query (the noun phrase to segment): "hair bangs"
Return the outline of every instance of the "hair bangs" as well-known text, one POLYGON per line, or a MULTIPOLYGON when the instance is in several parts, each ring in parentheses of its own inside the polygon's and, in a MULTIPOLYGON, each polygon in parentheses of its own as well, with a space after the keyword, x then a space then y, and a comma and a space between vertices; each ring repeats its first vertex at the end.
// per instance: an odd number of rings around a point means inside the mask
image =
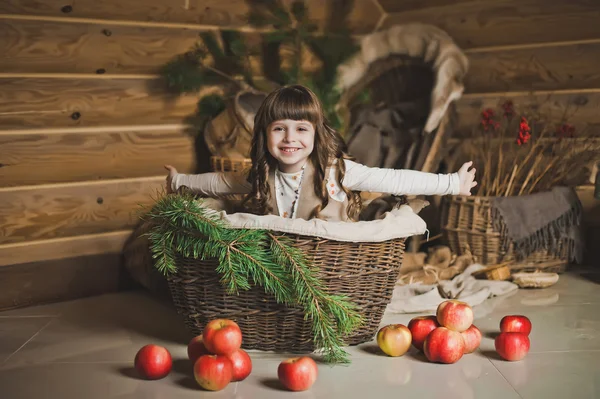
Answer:
POLYGON ((311 122, 314 126, 322 123, 322 115, 318 99, 314 97, 311 93, 302 87, 294 86, 290 86, 282 89, 277 93, 269 104, 266 114, 268 119, 267 124, 273 123, 275 121, 288 119, 298 121, 303 120, 311 122))

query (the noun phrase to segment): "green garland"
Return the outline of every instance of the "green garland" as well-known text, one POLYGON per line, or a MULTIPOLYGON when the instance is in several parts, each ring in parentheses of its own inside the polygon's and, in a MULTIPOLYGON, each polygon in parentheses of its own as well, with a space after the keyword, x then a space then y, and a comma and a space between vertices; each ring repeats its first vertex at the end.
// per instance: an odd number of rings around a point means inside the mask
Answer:
POLYGON ((268 294, 272 294, 277 302, 292 306, 301 305, 307 318, 311 320, 315 346, 323 351, 323 359, 329 363, 349 363, 348 354, 343 348, 342 336, 350 333, 364 321, 347 297, 327 293, 314 268, 310 266, 302 252, 290 244, 289 238, 275 236, 267 230, 231 229, 190 193, 161 196, 145 218, 153 222, 154 228, 147 234, 157 269, 164 275, 177 272, 176 255, 195 258, 220 260, 217 271, 221 276, 220 281, 230 295, 236 295, 241 291, 250 289, 252 283, 262 286, 268 294))
MULTIPOLYGON (((269 92, 278 86, 297 84, 305 85, 315 92, 322 104, 329 123, 337 130, 344 132, 343 122, 336 109, 341 96, 335 85, 338 66, 361 48, 346 27, 346 19, 351 9, 348 5, 331 10, 327 25, 320 33, 315 21, 310 20, 308 10, 304 0, 295 0, 290 3, 280 0, 266 0, 249 3, 250 10, 247 16, 248 24, 255 28, 272 30, 261 34, 262 40, 258 46, 250 46, 242 33, 232 30, 222 30, 201 33, 200 38, 201 42, 188 52, 175 58, 160 69, 169 90, 175 93, 193 93, 208 85, 220 85, 224 90, 222 102, 231 97, 239 90, 251 87, 256 90, 269 92), (320 69, 309 73, 302 70, 304 48, 308 48, 320 62, 320 69), (253 78, 250 60, 251 56, 259 56, 262 64, 262 76, 266 81, 253 78), (291 50, 290 66, 283 69, 280 51, 284 47, 291 50)), ((221 111, 217 108, 204 107, 201 101, 196 112, 200 128, 221 111)))

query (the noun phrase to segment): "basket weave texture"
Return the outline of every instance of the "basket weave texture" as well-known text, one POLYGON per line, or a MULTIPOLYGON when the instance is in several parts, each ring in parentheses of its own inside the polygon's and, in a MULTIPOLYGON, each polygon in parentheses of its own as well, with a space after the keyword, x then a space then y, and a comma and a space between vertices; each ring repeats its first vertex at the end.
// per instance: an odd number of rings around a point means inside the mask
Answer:
POLYGON ((533 269, 541 269, 545 271, 562 272, 568 263, 568 246, 566 242, 558 242, 558 249, 550 251, 545 249, 536 251, 524 258, 519 258, 513 250, 512 243, 503 249, 502 242, 506 234, 505 228, 499 231, 494 228, 491 213, 491 198, 478 196, 453 196, 444 199, 442 209, 442 229, 449 246, 454 253, 462 254, 469 250, 482 265, 493 265, 513 261, 510 269, 513 271, 533 269))
POLYGON ((217 172, 226 172, 230 171, 237 172, 242 172, 250 169, 251 165, 251 159, 245 158, 238 159, 218 156, 211 156, 210 160, 211 166, 212 171, 217 172))
MULTIPOLYGON (((243 348, 285 352, 302 352, 315 350, 310 320, 306 320, 302 308, 279 304, 259 286, 253 286, 249 291, 242 291, 237 295, 228 295, 219 282, 220 276, 216 271, 218 260, 204 260, 180 257, 177 261, 178 271, 167 279, 173 301, 179 313, 184 316, 186 326, 195 334, 200 334, 205 324, 212 319, 227 318, 236 321, 243 332, 243 348)), ((341 242, 314 237, 274 233, 272 234, 291 238, 295 247, 300 249, 311 263, 316 268, 326 290, 331 293, 345 295, 356 305, 365 322, 344 340, 347 345, 355 345, 371 340, 376 333, 385 309, 389 302, 400 271, 404 249, 404 238, 377 243, 359 243, 341 242)))
MULTIPOLYGON (((177 273, 168 277, 169 291, 179 313, 184 316, 186 326, 195 334, 200 334, 206 322, 218 318, 228 318, 237 322, 243 332, 242 348, 286 352, 303 352, 315 350, 311 324, 300 307, 292 307, 276 303, 275 299, 260 286, 253 286, 249 291, 242 291, 236 296, 227 294, 226 290, 221 286, 217 260, 205 260, 179 257, 177 261, 177 273)), ((343 242, 315 237, 271 232, 277 237, 287 237, 295 247, 301 250, 312 266, 316 268, 326 290, 330 293, 347 296, 355 306, 366 322, 345 339, 345 344, 354 345, 371 340, 377 331, 385 309, 390 301, 400 270, 405 247, 405 239, 401 238, 378 243, 359 243, 343 242)), ((239 160, 213 156, 210 161, 213 171, 237 171, 251 166, 251 160, 239 160)))

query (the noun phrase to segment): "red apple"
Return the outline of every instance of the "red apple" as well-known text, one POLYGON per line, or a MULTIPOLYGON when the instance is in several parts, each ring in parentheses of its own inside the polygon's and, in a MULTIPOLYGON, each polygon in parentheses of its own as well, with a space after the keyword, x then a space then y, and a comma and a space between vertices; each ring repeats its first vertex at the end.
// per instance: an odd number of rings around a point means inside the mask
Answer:
POLYGON ((383 352, 389 356, 396 357, 401 356, 407 352, 412 342, 412 335, 409 329, 405 326, 401 324, 393 324, 382 327, 376 335, 378 345, 383 352))
POLYGON ((238 324, 231 320, 227 319, 216 319, 208 322, 203 331, 204 343, 209 352, 216 354, 223 355, 230 354, 240 349, 242 341, 242 333, 238 324))
POLYGON ((161 346, 150 344, 141 348, 136 354, 134 362, 135 367, 139 374, 143 377, 151 380, 160 379, 168 375, 172 367, 172 359, 171 355, 167 349, 161 346))
POLYGON ((480 345, 482 337, 482 333, 475 325, 471 325, 467 330, 461 333, 465 343, 465 354, 473 353, 480 345))
POLYGON ((498 354, 504 359, 510 361, 517 361, 523 359, 527 354, 530 348, 530 342, 529 338, 526 334, 517 332, 502 332, 495 338, 495 347, 498 354))
POLYGON ((448 364, 457 362, 464 355, 465 344, 461 333, 449 329, 445 327, 438 327, 429 334, 426 339, 424 345, 424 352, 427 359, 433 362, 444 363, 448 364))
POLYGON ((195 362, 193 370, 194 376, 198 384, 204 389, 212 391, 218 391, 223 389, 231 382, 233 374, 233 367, 231 361, 226 356, 220 355, 203 355, 195 362))
POLYGON ((500 328, 501 332, 516 332, 523 333, 529 335, 532 329, 532 325, 530 320, 526 316, 520 315, 507 315, 501 319, 500 328))
POLYGON ((280 381, 288 390, 295 391, 303 391, 310 388, 316 380, 318 373, 318 366, 312 358, 304 356, 287 359, 281 362, 278 367, 278 377, 280 381))
POLYGON ((474 316, 472 309, 467 303, 455 300, 449 300, 443 302, 438 306, 436 314, 438 322, 442 326, 454 331, 461 332, 465 331, 472 325, 474 316))
POLYGON ((432 330, 440 326, 437 320, 436 316, 423 316, 419 317, 415 317, 409 322, 408 327, 412 335, 412 345, 419 350, 423 351, 423 345, 426 338, 432 330))
POLYGON ((199 335, 191 339, 189 343, 187 349, 188 357, 194 364, 200 356, 207 354, 211 354, 206 348, 203 341, 203 336, 199 335))
POLYGON ((232 363, 233 370, 232 381, 241 381, 245 379, 251 373, 252 369, 252 362, 250 356, 244 350, 240 349, 230 355, 226 355, 232 363))

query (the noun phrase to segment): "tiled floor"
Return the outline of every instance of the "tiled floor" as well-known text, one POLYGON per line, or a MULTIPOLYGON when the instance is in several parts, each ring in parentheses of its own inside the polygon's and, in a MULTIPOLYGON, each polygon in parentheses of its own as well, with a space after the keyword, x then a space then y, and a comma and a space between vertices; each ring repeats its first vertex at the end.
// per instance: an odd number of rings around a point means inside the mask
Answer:
MULTIPOLYGON (((364 398, 405 397, 457 399, 482 398, 600 398, 600 272, 572 272, 562 275, 558 285, 542 290, 520 290, 511 296, 490 300, 476 309, 476 324, 485 334, 480 350, 451 365, 432 364, 413 349, 401 358, 390 358, 374 353, 373 342, 350 348, 353 363, 348 366, 319 365, 319 378, 311 390, 299 393, 288 393, 281 390, 276 379, 277 365, 286 355, 252 351, 253 373, 243 382, 230 384, 225 390, 216 393, 199 390, 191 375, 191 365, 186 359, 186 345, 190 337, 173 310, 140 292, 130 292, 0 313, 0 398, 5 399, 180 398, 279 398, 288 396, 302 398, 364 398), (510 313, 526 314, 533 321, 531 352, 522 362, 501 361, 494 352, 493 337, 502 316, 510 313), (146 343, 167 345, 174 358, 174 371, 162 381, 144 381, 136 378, 131 364, 137 350, 146 343)), ((414 315, 386 315, 381 324, 397 322, 406 324, 414 315)))

